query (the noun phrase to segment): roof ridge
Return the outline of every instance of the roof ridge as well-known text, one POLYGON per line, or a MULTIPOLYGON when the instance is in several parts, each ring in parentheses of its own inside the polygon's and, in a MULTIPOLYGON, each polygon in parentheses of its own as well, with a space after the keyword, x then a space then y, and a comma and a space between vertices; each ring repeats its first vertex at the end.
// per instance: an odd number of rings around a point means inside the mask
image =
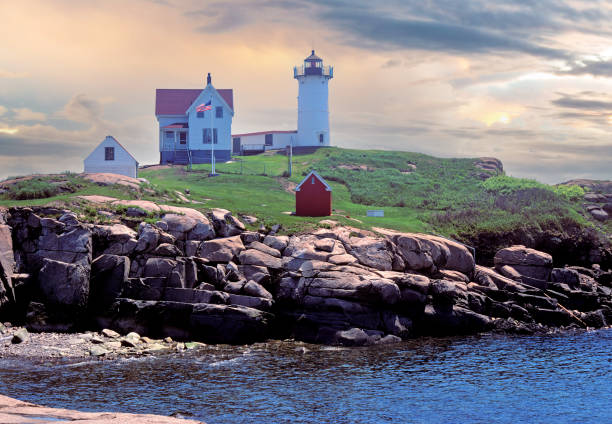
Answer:
POLYGON ((326 191, 332 191, 332 189, 322 176, 319 175, 316 171, 317 170, 311 170, 304 178, 296 187, 294 190, 297 191, 295 192, 300 191, 301 186, 306 182, 311 175, 313 175, 317 177, 322 184, 326 187, 326 191))

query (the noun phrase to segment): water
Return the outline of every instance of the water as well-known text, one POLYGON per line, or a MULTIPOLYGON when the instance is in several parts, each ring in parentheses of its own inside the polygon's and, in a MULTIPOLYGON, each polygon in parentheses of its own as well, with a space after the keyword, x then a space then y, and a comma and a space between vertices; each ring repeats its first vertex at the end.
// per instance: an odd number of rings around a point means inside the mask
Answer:
POLYGON ((213 347, 202 351, 162 357, 107 361, 45 364, 16 360, 0 360, 0 393, 49 406, 78 409, 152 413, 202 419, 210 424, 227 423, 310 423, 314 422, 359 423, 604 423, 612 423, 612 330, 601 331, 535 336, 494 336, 417 340, 387 347, 345 349, 277 342, 246 347, 213 347), (310 350, 302 354, 303 346, 310 350))

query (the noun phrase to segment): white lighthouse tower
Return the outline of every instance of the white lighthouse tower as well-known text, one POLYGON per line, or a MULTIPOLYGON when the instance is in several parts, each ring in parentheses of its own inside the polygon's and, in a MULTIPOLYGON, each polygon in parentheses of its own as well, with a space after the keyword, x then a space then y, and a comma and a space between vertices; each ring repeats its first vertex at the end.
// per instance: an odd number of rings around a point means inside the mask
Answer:
POLYGON ((298 80, 298 121, 297 138, 294 142, 294 147, 313 146, 330 146, 328 94, 328 82, 333 76, 333 67, 323 65, 322 59, 316 55, 313 49, 312 54, 304 60, 304 65, 294 67, 294 78, 298 80))

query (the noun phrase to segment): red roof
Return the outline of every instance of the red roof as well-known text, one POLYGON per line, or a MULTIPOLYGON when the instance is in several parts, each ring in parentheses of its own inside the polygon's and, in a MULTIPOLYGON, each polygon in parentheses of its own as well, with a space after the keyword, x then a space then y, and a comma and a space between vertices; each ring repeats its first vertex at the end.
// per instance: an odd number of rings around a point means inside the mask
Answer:
MULTIPOLYGON (((183 115, 202 91, 202 89, 156 89, 156 100, 155 115, 183 115)), ((233 110, 233 89, 218 89, 217 91, 227 104, 233 110)))
POLYGON ((297 133, 297 130, 283 131, 285 130, 273 130, 271 131, 265 131, 248 133, 236 134, 232 134, 232 137, 248 136, 252 136, 266 134, 278 134, 293 133, 297 133))
POLYGON ((184 128, 189 128, 189 127, 188 123, 175 123, 162 127, 162 129, 167 129, 184 128))

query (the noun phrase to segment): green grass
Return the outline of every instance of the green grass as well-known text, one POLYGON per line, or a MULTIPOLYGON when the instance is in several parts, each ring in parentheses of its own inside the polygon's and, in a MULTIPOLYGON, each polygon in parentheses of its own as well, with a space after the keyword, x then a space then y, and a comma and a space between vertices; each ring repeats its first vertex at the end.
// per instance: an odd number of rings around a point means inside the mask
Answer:
POLYGON ((74 196, 82 194, 98 194, 123 199, 138 198, 179 206, 174 191, 190 190, 190 199, 200 202, 188 206, 205 211, 217 207, 231 210, 234 214, 255 215, 260 221, 254 226, 282 224, 284 234, 302 232, 318 227, 321 220, 331 219, 360 228, 384 227, 402 231, 433 232, 471 243, 484 234, 488 235, 540 231, 563 231, 567 228, 592 228, 603 234, 610 233, 612 223, 600 224, 588 219, 582 205, 583 189, 573 186, 551 186, 534 181, 499 175, 474 167, 475 159, 445 159, 409 152, 355 150, 326 147, 311 154, 293 156, 293 176, 287 178, 287 156, 268 153, 255 156, 237 157, 230 163, 217 164, 218 177, 208 177, 211 165, 194 165, 192 170, 182 167, 140 170, 140 176, 150 180, 150 186, 140 192, 114 187, 102 187, 75 179, 75 193, 60 193, 44 199, 15 200, 6 194, 0 197, 0 205, 40 204, 55 201, 74 203, 74 196), (295 209, 295 198, 292 189, 310 169, 315 169, 331 184, 333 191, 333 216, 320 218, 297 217, 288 214, 295 209), (386 215, 382 218, 366 217, 367 209, 382 209, 386 215), (483 182, 483 173, 492 175, 483 182))

